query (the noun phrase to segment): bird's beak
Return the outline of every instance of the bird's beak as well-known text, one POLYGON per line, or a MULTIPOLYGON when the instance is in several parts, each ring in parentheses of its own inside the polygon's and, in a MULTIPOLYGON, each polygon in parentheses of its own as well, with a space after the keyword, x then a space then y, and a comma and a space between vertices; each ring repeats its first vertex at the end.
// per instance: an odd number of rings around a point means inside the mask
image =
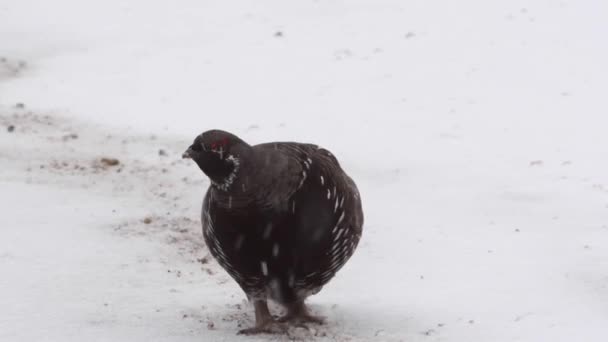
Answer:
POLYGON ((190 146, 182 155, 182 158, 185 159, 192 159, 192 150, 190 146))

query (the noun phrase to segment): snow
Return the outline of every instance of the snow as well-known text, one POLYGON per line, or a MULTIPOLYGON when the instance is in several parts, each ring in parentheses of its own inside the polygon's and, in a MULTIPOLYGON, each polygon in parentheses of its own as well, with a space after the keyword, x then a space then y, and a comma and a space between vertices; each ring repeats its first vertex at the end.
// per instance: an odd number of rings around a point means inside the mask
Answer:
POLYGON ((22 0, 0 3, 0 294, 0 341, 263 341, 268 340, 371 341, 605 341, 608 337, 608 146, 606 106, 608 3, 596 1, 361 1, 154 1, 132 0, 95 2, 22 0), (238 287, 207 253, 200 231, 200 205, 208 181, 194 164, 180 157, 198 133, 211 128, 227 129, 251 143, 285 140, 311 142, 331 150, 360 187, 366 218, 363 238, 353 257, 326 288, 309 300, 314 312, 327 318, 326 326, 291 330, 289 336, 237 337, 236 330, 252 325, 254 313, 238 287), (103 157, 119 159, 118 166, 101 162, 103 157))

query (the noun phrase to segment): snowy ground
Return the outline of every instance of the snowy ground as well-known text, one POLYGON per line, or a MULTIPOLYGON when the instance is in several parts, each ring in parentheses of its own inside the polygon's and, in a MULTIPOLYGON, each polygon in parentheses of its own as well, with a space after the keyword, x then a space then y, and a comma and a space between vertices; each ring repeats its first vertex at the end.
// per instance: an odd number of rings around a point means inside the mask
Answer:
POLYGON ((241 337, 234 333, 253 322, 252 312, 238 288, 208 255, 200 234, 200 203, 208 182, 195 166, 179 158, 194 136, 211 127, 230 130, 252 143, 279 140, 311 141, 331 149, 360 186, 366 214, 364 236, 357 253, 331 284, 310 301, 315 312, 327 317, 328 325, 272 338, 276 340, 361 341, 608 341, 608 107, 606 103, 608 3, 597 1, 372 1, 121 1, 2 1, 0 8, 0 341, 262 341, 269 337, 241 337), (118 158, 119 165, 107 165, 100 158, 118 158))

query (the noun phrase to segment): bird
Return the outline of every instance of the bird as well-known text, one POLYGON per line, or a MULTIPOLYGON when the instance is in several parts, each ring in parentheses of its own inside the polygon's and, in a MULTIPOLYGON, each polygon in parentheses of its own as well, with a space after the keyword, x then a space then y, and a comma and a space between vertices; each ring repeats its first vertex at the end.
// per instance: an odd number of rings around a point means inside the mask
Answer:
POLYGON ((309 323, 324 324, 324 318, 312 315, 304 302, 308 297, 319 292, 335 275, 353 255, 362 235, 364 219, 361 197, 355 182, 344 171, 331 151, 314 144, 291 142, 274 142, 251 145, 232 133, 214 128, 198 135, 181 157, 193 160, 209 179, 210 183, 203 200, 201 219, 204 240, 211 254, 219 264, 238 284, 253 305, 255 316, 255 326, 238 331, 242 334, 282 333, 291 325, 304 326, 309 323), (286 313, 277 319, 270 312, 267 301, 272 301, 283 307, 286 313))

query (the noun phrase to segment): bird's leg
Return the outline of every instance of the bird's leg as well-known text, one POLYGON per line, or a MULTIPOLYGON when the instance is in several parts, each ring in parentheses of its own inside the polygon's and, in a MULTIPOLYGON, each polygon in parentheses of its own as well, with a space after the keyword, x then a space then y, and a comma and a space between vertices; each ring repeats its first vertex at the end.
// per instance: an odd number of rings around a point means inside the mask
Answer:
POLYGON ((286 326, 276 321, 271 315, 269 310, 268 305, 266 300, 261 300, 255 299, 253 303, 255 311, 255 326, 251 328, 244 329, 239 331, 239 334, 244 334, 248 335, 264 333, 286 333, 286 326))
POLYGON ((279 322, 287 322, 299 326, 303 326, 304 323, 308 323, 323 324, 325 320, 321 317, 314 316, 309 313, 308 309, 305 305, 303 300, 285 305, 287 309, 287 314, 279 319, 279 322))

